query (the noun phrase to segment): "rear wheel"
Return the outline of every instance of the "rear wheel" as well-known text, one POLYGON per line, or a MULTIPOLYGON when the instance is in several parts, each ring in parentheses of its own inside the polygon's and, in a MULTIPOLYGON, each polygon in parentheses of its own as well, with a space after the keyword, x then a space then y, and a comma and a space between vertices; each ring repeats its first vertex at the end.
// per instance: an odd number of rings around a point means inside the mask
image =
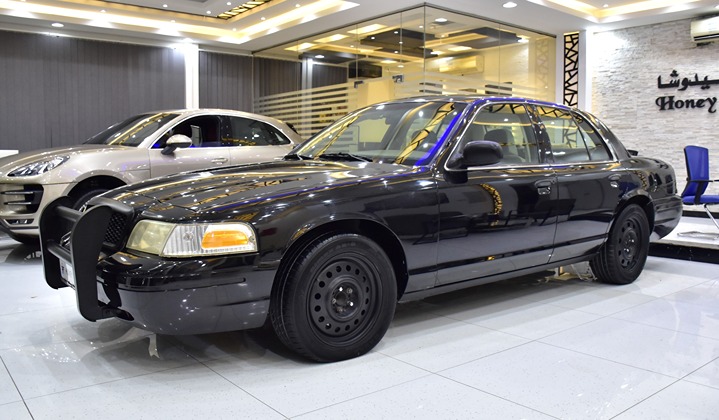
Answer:
POLYGON ((271 317, 273 327, 278 337, 287 347, 304 356, 317 361, 326 362, 348 359, 364 354, 373 348, 383 337, 393 318, 397 296, 395 275, 388 257, 378 245, 366 237, 354 234, 337 234, 318 239, 300 254, 293 266, 273 291, 271 317))
POLYGON ((599 281, 614 284, 628 284, 633 282, 639 275, 643 269, 648 255, 650 230, 649 224, 645 213, 642 208, 633 204, 626 207, 616 219, 610 231, 608 239, 598 254, 590 263, 593 272, 599 281))

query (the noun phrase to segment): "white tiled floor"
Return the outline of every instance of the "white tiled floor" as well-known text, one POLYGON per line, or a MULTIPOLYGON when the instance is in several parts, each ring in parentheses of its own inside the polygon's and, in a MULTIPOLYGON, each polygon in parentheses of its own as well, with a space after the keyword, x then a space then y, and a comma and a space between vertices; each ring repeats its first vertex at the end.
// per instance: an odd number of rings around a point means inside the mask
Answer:
POLYGON ((290 354, 267 330, 187 337, 156 336, 113 319, 92 323, 80 318, 71 289, 54 290, 45 285, 38 255, 8 239, 0 241, 0 419, 54 419, 87 418, 120 419, 160 418, 305 419, 573 419, 719 419, 719 265, 650 257, 643 275, 633 284, 621 287, 599 284, 568 276, 543 280, 519 280, 492 284, 398 306, 394 323, 383 341, 368 355, 342 363, 312 364, 290 354))

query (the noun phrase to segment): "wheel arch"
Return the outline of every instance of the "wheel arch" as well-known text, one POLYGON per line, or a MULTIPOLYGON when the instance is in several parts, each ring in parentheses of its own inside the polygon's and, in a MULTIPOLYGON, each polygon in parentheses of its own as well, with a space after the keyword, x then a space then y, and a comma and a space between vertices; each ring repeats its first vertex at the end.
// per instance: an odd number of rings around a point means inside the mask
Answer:
POLYGON ((288 273, 290 269, 304 249, 319 238, 340 233, 352 233, 367 237, 376 243, 387 255, 392 265, 397 284, 397 296, 398 300, 403 294, 406 288, 408 280, 408 273, 405 253, 400 241, 389 228, 375 221, 364 219, 346 219, 327 222, 317 226, 305 232, 291 243, 282 258, 273 283, 273 297, 275 293, 274 289, 282 284, 282 280, 288 273))
MULTIPOLYGON (((647 192, 642 193, 638 192, 632 195, 627 196, 621 201, 615 210, 615 215, 619 215, 626 207, 632 204, 638 205, 644 212, 646 214, 649 225, 650 233, 653 231, 655 219, 655 208, 650 196, 647 192)), ((612 223, 614 223, 613 219, 612 223)))
POLYGON ((85 179, 79 182, 69 191, 68 196, 75 198, 79 198, 84 193, 93 189, 105 188, 106 189, 111 189, 126 185, 124 181, 115 177, 107 175, 97 175, 85 179))

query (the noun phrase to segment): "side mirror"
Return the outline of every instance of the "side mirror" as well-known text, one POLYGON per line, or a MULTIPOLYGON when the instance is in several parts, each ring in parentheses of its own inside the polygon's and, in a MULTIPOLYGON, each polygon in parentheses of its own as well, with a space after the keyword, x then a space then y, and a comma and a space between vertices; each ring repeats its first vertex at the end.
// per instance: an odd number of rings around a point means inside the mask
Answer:
POLYGON ((452 159, 448 164, 449 168, 465 169, 469 167, 491 165, 500 162, 503 157, 502 147, 497 142, 481 140, 482 141, 471 141, 466 144, 460 155, 452 159))
POLYGON ((192 140, 185 135, 181 134, 175 134, 169 138, 166 142, 165 148, 161 152, 161 154, 166 155, 170 155, 178 148, 186 148, 192 146, 192 140))
POLYGON ((638 156, 639 154, 640 153, 636 150, 631 149, 627 149, 627 150, 631 157, 632 156, 638 156))

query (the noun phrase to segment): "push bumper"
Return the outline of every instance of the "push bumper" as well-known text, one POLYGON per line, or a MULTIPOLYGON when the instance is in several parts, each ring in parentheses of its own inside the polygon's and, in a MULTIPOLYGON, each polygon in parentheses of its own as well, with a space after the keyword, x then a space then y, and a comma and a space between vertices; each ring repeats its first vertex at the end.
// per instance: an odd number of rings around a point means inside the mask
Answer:
POLYGON ((270 268, 258 269, 257 255, 231 256, 197 259, 165 259, 152 255, 138 255, 120 251, 129 232, 127 227, 134 216, 132 208, 115 200, 97 198, 92 201, 93 206, 83 213, 70 209, 66 197, 50 203, 40 222, 41 249, 46 280, 52 288, 73 287, 76 292, 79 311, 83 317, 91 321, 112 317, 117 317, 143 329, 164 334, 196 334, 255 328, 265 324, 275 270, 270 268), (68 238, 68 224, 74 224, 68 238))

